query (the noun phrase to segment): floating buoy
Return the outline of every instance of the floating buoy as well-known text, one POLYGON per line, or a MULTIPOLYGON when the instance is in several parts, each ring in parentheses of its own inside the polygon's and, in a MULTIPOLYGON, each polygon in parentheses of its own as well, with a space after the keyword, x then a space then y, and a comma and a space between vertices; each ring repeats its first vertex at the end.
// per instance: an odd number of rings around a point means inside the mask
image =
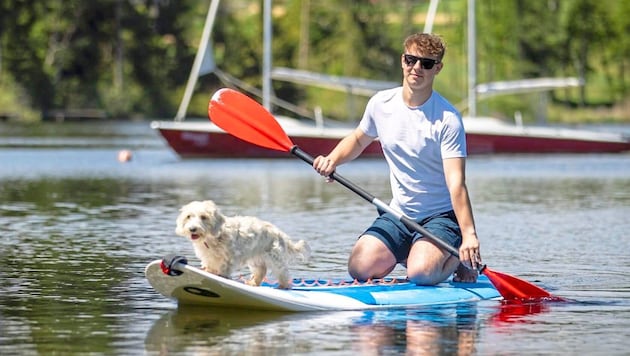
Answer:
POLYGON ((118 161, 123 163, 131 161, 132 157, 132 154, 130 150, 127 150, 125 149, 118 152, 118 161))

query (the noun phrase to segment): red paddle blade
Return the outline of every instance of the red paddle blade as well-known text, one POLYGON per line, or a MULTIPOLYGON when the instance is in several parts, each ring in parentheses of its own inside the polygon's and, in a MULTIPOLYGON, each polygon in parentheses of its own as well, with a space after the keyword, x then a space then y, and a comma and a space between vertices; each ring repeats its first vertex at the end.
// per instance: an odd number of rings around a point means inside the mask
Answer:
POLYGON ((217 91, 212 97, 209 103, 208 110, 208 115, 211 121, 219 127, 229 133, 243 140, 256 145, 275 150, 289 152, 294 145, 276 120, 267 110, 254 100, 247 96, 232 89, 224 88, 217 91))
POLYGON ((537 300, 544 301, 561 301, 565 299, 558 297, 552 295, 546 291, 539 287, 526 281, 516 278, 516 277, 499 272, 493 271, 486 267, 481 272, 486 275, 505 300, 522 301, 533 301, 537 300))

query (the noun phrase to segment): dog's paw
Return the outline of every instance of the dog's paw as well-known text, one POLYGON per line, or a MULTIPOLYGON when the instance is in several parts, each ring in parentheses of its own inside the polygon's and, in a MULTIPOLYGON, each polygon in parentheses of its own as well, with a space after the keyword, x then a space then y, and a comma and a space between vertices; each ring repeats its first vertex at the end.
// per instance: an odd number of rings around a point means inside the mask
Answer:
POLYGON ((253 278, 249 280, 244 283, 248 285, 251 286, 260 286, 261 282, 258 282, 253 278))
POLYGON ((206 266, 202 266, 202 268, 201 269, 208 273, 212 274, 226 278, 228 277, 223 276, 220 272, 212 268, 206 266))

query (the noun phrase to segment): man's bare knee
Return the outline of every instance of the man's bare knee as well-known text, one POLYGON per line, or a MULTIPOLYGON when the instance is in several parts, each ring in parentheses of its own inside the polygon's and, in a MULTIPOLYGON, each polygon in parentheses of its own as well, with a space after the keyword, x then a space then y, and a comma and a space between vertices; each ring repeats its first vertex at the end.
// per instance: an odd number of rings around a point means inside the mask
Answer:
POLYGON ((429 286, 438 284, 438 283, 442 282, 441 276, 437 277, 434 275, 423 273, 419 274, 411 275, 408 276, 409 281, 415 284, 420 285, 425 285, 429 286))
POLYGON ((426 264, 414 264, 413 268, 408 268, 408 279, 412 282, 419 285, 434 285, 445 281, 454 271, 459 263, 459 260, 453 257, 449 257, 443 264, 432 264, 434 265, 426 264))
POLYGON ((392 271, 396 264, 396 259, 386 246, 379 240, 371 236, 365 236, 355 245, 348 261, 348 270, 350 275, 354 278, 360 280, 367 280, 371 278, 380 278, 384 277, 392 271))
POLYGON ((364 264, 353 265, 352 263, 348 263, 348 271, 351 277, 360 281, 365 281, 371 279, 378 278, 382 278, 388 275, 394 268, 395 264, 392 266, 388 264, 378 263, 374 263, 370 265, 364 264))

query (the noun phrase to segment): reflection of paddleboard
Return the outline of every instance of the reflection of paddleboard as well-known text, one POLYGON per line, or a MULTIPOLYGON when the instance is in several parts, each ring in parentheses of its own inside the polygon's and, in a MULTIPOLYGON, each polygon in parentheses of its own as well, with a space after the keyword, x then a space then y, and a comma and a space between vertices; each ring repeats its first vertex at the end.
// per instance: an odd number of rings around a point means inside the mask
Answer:
MULTIPOLYGON (((275 312, 228 308, 211 308, 201 305, 192 306, 180 305, 178 309, 170 310, 154 323, 147 333, 145 339, 145 352, 151 354, 204 355, 274 355, 295 354, 295 345, 308 345, 309 354, 321 354, 330 353, 332 345, 321 342, 321 334, 337 328, 347 328, 353 325, 354 320, 362 319, 364 313, 387 312, 391 310, 367 311, 339 311, 312 313, 306 319, 302 313, 275 312)), ((343 344, 339 344, 335 347, 341 348, 343 344)))
POLYGON ((501 299, 500 295, 485 276, 481 275, 476 283, 457 283, 449 281, 433 286, 418 286, 403 279, 386 279, 363 283, 355 283, 345 280, 293 280, 293 289, 287 290, 277 289, 275 284, 264 283, 259 287, 250 286, 241 282, 220 277, 183 263, 175 263, 173 269, 182 273, 178 275, 165 274, 162 270, 160 259, 148 264, 144 272, 151 285, 160 293, 167 297, 177 300, 180 305, 192 304, 262 310, 294 311, 355 310, 385 308, 395 308, 415 306, 444 304, 491 299, 501 299))

